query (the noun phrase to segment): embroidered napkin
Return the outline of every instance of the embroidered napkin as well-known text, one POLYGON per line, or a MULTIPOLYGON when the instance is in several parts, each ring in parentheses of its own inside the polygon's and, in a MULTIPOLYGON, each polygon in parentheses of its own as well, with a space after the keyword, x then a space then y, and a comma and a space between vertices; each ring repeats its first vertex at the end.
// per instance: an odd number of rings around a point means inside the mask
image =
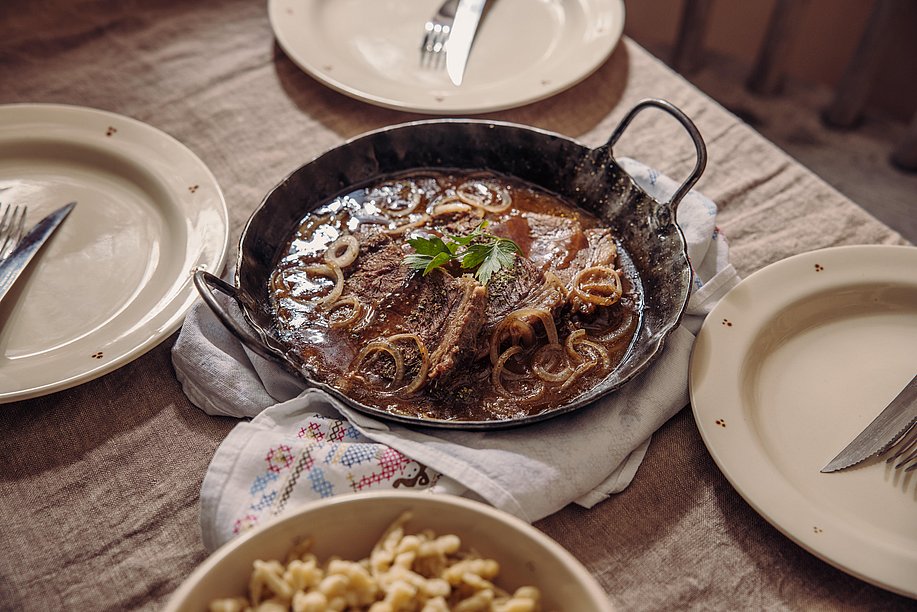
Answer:
MULTIPOLYGON (((728 245, 716 227, 716 204, 697 192, 690 192, 679 205, 677 219, 685 235, 696 281, 683 324, 668 337, 664 351, 648 370, 614 393, 579 411, 532 425, 500 431, 464 431, 412 428, 377 420, 346 407, 321 391, 306 388, 298 379, 244 348, 200 302, 190 311, 172 352, 175 371, 189 400, 209 414, 244 418, 218 447, 201 487, 201 520, 203 543, 211 550, 267 518, 274 517, 304 502, 337 494, 384 488, 410 488, 464 495, 482 500, 532 523, 573 502, 589 507, 626 487, 634 477, 656 429, 688 403, 687 381, 689 356, 696 331, 711 308, 739 279, 728 259, 728 245)), ((622 158, 619 163, 652 197, 665 202, 679 185, 637 161, 622 158)))

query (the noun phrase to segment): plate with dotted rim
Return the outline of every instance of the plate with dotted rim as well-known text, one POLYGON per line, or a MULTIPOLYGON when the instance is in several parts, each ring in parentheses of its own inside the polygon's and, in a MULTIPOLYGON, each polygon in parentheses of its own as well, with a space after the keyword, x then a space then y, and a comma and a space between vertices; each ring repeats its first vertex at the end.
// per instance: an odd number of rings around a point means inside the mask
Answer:
POLYGON ((68 201, 78 203, 0 304, 0 402, 17 401, 69 388, 108 373, 146 352, 177 329, 197 295, 191 278, 197 266, 220 273, 228 246, 228 214, 222 191, 207 166, 181 142, 148 124, 121 115, 84 107, 48 104, 13 104, 0 106, 0 202, 28 206, 27 227, 68 201))
POLYGON ((623 0, 552 0, 534 3, 529 0, 502 0, 489 4, 481 20, 461 87, 451 84, 444 63, 437 69, 422 66, 420 52, 424 22, 432 16, 443 0, 334 0, 268 0, 268 14, 278 44, 296 65, 326 86, 351 97, 383 107, 428 114, 474 114, 510 108, 545 99, 582 81, 600 67, 613 51, 621 38, 625 16, 623 0))
POLYGON ((904 474, 891 468, 882 457, 873 458, 847 470, 826 474, 819 471, 887 405, 914 375, 917 355, 917 247, 866 245, 822 249, 794 256, 767 266, 742 281, 709 313, 695 343, 690 364, 689 387, 694 416, 704 441, 720 470, 754 509, 789 538, 828 563, 867 582, 909 597, 917 597, 917 473, 904 474))

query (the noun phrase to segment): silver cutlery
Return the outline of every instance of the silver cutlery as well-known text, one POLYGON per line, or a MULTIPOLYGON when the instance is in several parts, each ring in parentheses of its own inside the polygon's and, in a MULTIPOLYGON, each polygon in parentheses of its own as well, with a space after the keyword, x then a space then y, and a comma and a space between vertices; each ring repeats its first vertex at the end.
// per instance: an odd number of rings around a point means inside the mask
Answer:
POLYGON ((76 205, 76 202, 71 202, 52 213, 40 221, 20 240, 7 257, 0 262, 0 301, 4 297, 37 252, 76 205))
POLYGON ((421 46, 421 66, 438 67, 442 65, 442 59, 445 55, 445 49, 454 22, 459 0, 446 0, 424 26, 424 34, 421 46))
POLYGON ((886 459, 886 463, 890 464, 894 463, 893 468, 897 470, 903 470, 905 472, 910 472, 917 469, 917 426, 913 426, 903 435, 902 435, 892 448, 888 451, 890 456, 886 459))
MULTIPOLYGON (((844 469, 853 466, 870 457, 884 453, 915 429, 917 422, 917 375, 915 375, 908 384, 872 422, 830 462, 820 471, 826 473, 844 469)), ((901 463, 905 463, 910 459, 905 459, 901 463)), ((891 458, 895 459, 898 455, 891 458)))
POLYGON ((470 52, 486 0, 460 0, 457 9, 449 37, 449 43, 446 52, 446 64, 448 75, 455 86, 461 85, 470 52))
POLYGON ((24 227, 24 223, 27 210, 26 205, 21 208, 18 205, 14 206, 8 204, 4 209, 3 215, 0 219, 0 260, 5 259, 21 239, 24 227))

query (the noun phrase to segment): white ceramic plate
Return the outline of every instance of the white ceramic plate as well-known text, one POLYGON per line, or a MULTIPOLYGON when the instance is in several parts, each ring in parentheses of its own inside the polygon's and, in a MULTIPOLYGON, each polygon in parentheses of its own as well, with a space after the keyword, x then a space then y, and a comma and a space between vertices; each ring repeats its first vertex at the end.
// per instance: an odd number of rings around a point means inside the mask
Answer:
POLYGON ((150 349, 178 328, 196 295, 190 272, 199 265, 218 272, 222 268, 228 242, 228 216, 222 192, 208 167, 179 141, 144 123, 108 112, 73 106, 24 104, 0 106, 0 202, 28 205, 28 227, 64 203, 77 200, 77 206, 49 240, 0 305, 0 403, 43 395, 79 384, 116 369, 150 349))
POLYGON ((839 568, 870 583, 912 597, 917 596, 917 473, 903 474, 888 467, 883 458, 870 459, 853 468, 825 475, 819 471, 895 397, 917 371, 917 248, 898 246, 856 246, 831 248, 802 254, 770 265, 742 281, 709 314, 697 338, 690 365, 690 393, 695 419, 713 459, 739 493, 765 518, 802 547, 839 568))
POLYGON ((430 114, 473 114, 519 106, 549 97, 585 79, 603 63, 617 45, 624 27, 624 0, 501 0, 491 3, 481 20, 461 87, 453 86, 445 71, 420 67, 420 49, 425 21, 434 14, 442 0, 268 0, 269 17, 278 43, 292 60, 313 77, 341 93, 384 107, 430 114))

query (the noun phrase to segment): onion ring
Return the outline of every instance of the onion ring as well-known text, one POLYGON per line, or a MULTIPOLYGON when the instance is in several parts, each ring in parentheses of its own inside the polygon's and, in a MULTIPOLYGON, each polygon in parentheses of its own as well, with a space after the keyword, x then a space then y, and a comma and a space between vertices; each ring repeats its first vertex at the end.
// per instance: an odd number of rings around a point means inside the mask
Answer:
POLYGON ((581 376, 586 372, 594 367, 598 363, 595 361, 584 361, 583 363, 579 364, 566 381, 561 385, 560 390, 565 390, 577 380, 581 376))
POLYGON ((422 213, 419 219, 400 225, 383 230, 385 234, 392 236, 402 234, 407 231, 425 225, 430 218, 430 214, 422 213))
POLYGON ((619 301, 623 293, 623 288, 620 277, 617 271, 607 266, 591 266, 579 271, 573 278, 572 291, 578 300, 585 304, 592 304, 600 306, 610 306, 619 301), (593 277, 602 275, 609 276, 608 282, 586 282, 593 277))
POLYGON ((272 292, 278 292, 283 291, 289 294, 292 292, 292 288, 285 274, 286 269, 282 268, 278 268, 273 273, 271 277, 269 286, 272 292))
POLYGON ((387 183, 380 185, 377 189, 380 193, 371 193, 369 197, 380 197, 384 199, 387 205, 382 209, 388 214, 395 217, 402 217, 411 214, 421 203, 423 196, 422 192, 416 190, 416 184, 412 181, 407 181, 403 183, 395 181, 396 182, 387 183), (399 200, 401 193, 406 189, 410 190, 410 201, 407 201, 407 206, 403 208, 396 208, 390 205, 396 202, 405 200, 399 200), (385 193, 386 190, 390 191, 391 195, 385 193))
POLYGON ((490 341, 490 359, 492 365, 496 365, 499 355, 499 350, 507 332, 512 330, 513 326, 520 324, 531 330, 531 325, 524 319, 530 317, 537 317, 543 324, 549 343, 554 344, 559 343, 556 326, 550 313, 546 310, 534 308, 524 308, 509 313, 495 328, 490 341))
POLYGON ((580 340, 573 345, 576 346, 586 346, 597 354, 602 363, 604 369, 608 369, 611 364, 608 352, 602 345, 590 340, 580 340))
POLYGON ((574 370, 567 364, 563 362, 563 369, 558 372, 552 372, 546 367, 539 363, 542 356, 548 350, 559 352, 562 358, 564 355, 564 347, 559 344, 546 344, 539 348, 532 357, 532 371, 537 377, 546 382, 554 383, 565 382, 572 374, 574 370))
POLYGON ((481 181, 470 181, 459 185, 456 189, 456 197, 466 204, 490 213, 498 213, 506 211, 512 203, 512 199, 508 191, 502 188, 495 188, 481 181), (479 191, 478 186, 484 186, 487 190, 491 202, 495 201, 499 199, 499 204, 492 204, 485 202, 483 198, 473 191, 479 191))
POLYGON ((344 234, 328 247, 324 255, 324 261, 330 265, 336 265, 340 268, 345 268, 352 264, 358 257, 360 244, 354 236, 348 234, 344 234), (337 253, 343 245, 345 251, 339 255, 337 253))
POLYGON ((577 329, 568 336, 565 342, 565 350, 572 360, 579 363, 570 378, 562 385, 561 390, 570 385, 574 379, 589 369, 598 365, 601 360, 603 368, 607 370, 611 364, 609 355, 606 349, 592 340, 589 340, 584 329, 577 329), (584 355, 575 349, 580 345, 586 345, 595 355, 590 359, 586 359, 584 355), (581 367, 586 364, 590 365, 586 368, 581 367))
POLYGON ((413 380, 402 391, 408 394, 412 394, 419 390, 425 383, 430 364, 430 361, 426 347, 423 341, 417 334, 409 333, 403 333, 390 336, 387 340, 394 345, 395 342, 403 340, 413 340, 417 346, 421 357, 421 366, 418 373, 413 380))
POLYGON ((364 360, 371 354, 377 352, 383 352, 387 353, 393 358, 395 367, 395 373, 392 382, 392 386, 396 387, 401 384, 404 376, 404 365, 403 354, 400 349, 395 346, 388 340, 376 340, 367 344, 360 352, 357 356, 352 367, 352 371, 357 372, 360 368, 364 360))
POLYGON ((306 273, 327 277, 335 281, 335 285, 331 292, 319 300, 319 304, 327 308, 339 299, 343 291, 343 281, 344 283, 343 273, 340 267, 332 263, 309 266, 305 268, 306 273))
POLYGON ((300 239, 308 239, 315 233, 316 228, 326 224, 333 219, 333 215, 329 214, 318 216, 310 216, 305 221, 297 230, 297 234, 300 239))
POLYGON ((583 361, 582 357, 575 349, 575 342, 581 337, 586 335, 586 331, 583 329, 577 329, 569 334, 565 342, 565 348, 568 355, 577 362, 583 361))
POLYGON ((330 326, 335 329, 348 328, 355 324, 361 317, 363 313, 363 306, 356 297, 348 296, 339 299, 331 305, 327 306, 326 310, 330 326), (337 320, 331 320, 332 313, 339 308, 350 304, 352 311, 351 315, 343 319, 337 320))
POLYGON ((482 218, 484 214, 482 210, 462 201, 456 196, 446 196, 435 202, 428 207, 428 212, 431 217, 435 217, 449 215, 464 213, 468 213, 478 218, 482 218))
POLYGON ((544 387, 543 383, 533 394, 521 397, 508 391, 503 384, 502 380, 504 371, 510 372, 505 366, 506 362, 515 355, 522 351, 522 348, 518 346, 511 346, 499 356, 498 360, 491 373, 491 381, 493 385, 500 394, 505 397, 512 397, 519 401, 531 401, 539 398, 544 392, 544 387))

